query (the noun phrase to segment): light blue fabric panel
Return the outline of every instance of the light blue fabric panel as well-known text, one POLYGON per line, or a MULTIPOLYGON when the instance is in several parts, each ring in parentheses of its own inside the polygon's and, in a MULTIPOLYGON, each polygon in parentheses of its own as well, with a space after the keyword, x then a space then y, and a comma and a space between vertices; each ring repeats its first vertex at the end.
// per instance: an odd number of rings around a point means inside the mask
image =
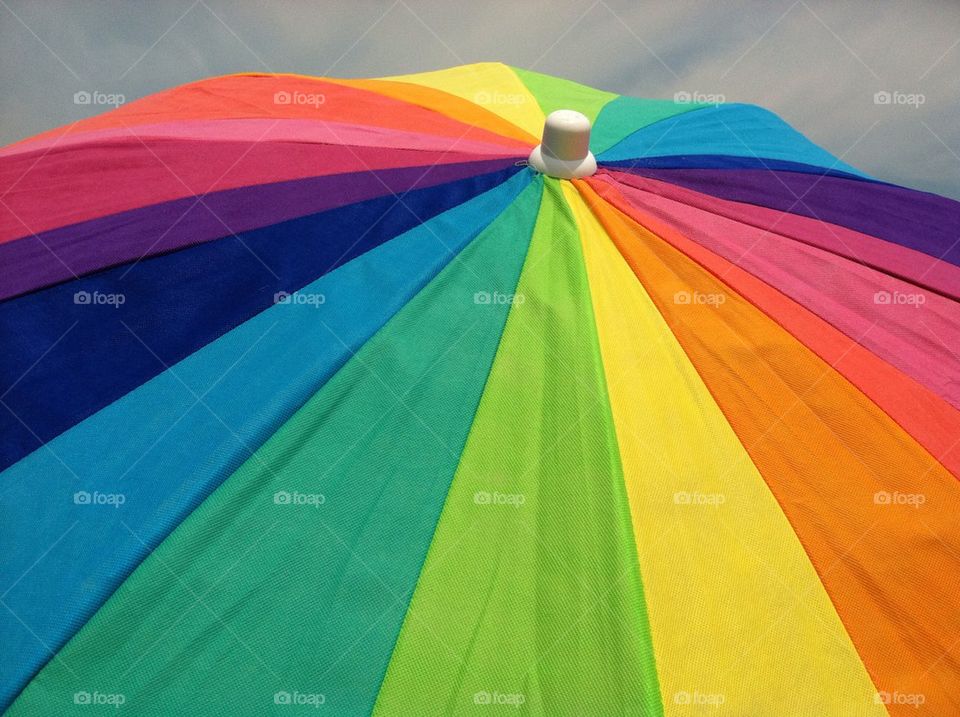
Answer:
POLYGON ((598 155, 598 161, 618 161, 654 157, 701 155, 721 155, 786 161, 827 168, 860 176, 865 175, 811 142, 772 112, 756 106, 741 104, 723 104, 699 109, 662 120, 638 130, 598 155))

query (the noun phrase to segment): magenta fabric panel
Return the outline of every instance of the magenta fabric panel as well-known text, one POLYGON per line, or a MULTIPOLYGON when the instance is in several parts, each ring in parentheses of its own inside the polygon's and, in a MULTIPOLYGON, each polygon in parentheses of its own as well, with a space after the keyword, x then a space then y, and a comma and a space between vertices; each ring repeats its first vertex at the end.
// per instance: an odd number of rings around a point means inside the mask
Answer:
POLYGON ((297 142, 442 151, 451 151, 502 156, 510 151, 504 145, 445 136, 410 132, 373 126, 303 119, 283 119, 249 118, 239 119, 188 120, 167 123, 91 130, 57 137, 42 137, 32 141, 22 142, 0 149, 0 157, 10 156, 55 148, 62 149, 84 144, 115 140, 138 143, 139 139, 200 139, 213 142, 236 141, 258 142, 265 141, 297 142))

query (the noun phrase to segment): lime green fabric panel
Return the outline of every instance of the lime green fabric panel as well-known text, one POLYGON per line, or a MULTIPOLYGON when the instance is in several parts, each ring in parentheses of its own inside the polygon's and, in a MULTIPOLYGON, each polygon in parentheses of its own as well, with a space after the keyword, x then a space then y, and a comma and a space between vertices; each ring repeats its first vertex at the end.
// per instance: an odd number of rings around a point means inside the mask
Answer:
POLYGON ((536 99, 545 115, 559 109, 570 109, 578 111, 587 116, 594 123, 602 108, 609 102, 619 96, 616 94, 596 89, 568 80, 515 67, 511 67, 530 92, 536 99))
POLYGON ((635 544, 578 232, 557 180, 548 179, 535 231, 497 355, 376 705, 375 715, 490 714, 490 706, 522 707, 525 715, 662 715, 662 710, 635 544))
POLYGON ((715 106, 689 102, 678 102, 667 100, 644 99, 624 96, 618 96, 603 107, 594 125, 591 136, 591 149, 597 156, 638 130, 667 118, 701 108, 715 106))
POLYGON ((300 714, 283 701, 323 703, 324 714, 365 715, 371 711, 486 382, 508 314, 508 305, 493 298, 514 293, 538 211, 544 184, 537 179, 351 359, 318 393, 165 540, 31 683, 11 709, 11 715, 88 714, 89 705, 74 705, 74 693, 122 694, 125 714, 158 715, 300 714))

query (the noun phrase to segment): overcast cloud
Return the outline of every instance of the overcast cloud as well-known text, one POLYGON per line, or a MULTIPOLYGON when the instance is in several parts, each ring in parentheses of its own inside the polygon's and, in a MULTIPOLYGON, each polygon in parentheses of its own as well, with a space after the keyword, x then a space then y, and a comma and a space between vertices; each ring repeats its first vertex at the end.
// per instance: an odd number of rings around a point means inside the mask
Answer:
POLYGON ((876 0, 836 2, 622 2, 618 0, 543 2, 516 0, 421 2, 416 0, 331 2, 180 0, 148 2, 0 1, 0 94, 3 98, 1 145, 97 112, 99 108, 72 103, 77 90, 123 93, 129 99, 207 76, 254 70, 354 77, 407 73, 484 60, 499 60, 627 95, 668 98, 681 91, 723 94, 727 100, 756 103, 772 109, 815 142, 877 178, 960 198, 960 3, 951 0, 883 2, 876 0), (899 93, 901 104, 875 104, 876 92, 899 93))

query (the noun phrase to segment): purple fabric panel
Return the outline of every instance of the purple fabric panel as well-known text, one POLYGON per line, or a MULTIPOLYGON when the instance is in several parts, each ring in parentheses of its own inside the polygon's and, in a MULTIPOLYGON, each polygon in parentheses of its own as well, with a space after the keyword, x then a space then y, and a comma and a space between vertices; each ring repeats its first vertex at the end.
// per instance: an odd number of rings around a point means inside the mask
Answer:
POLYGON ((515 159, 497 159, 462 163, 339 174, 244 187, 216 192, 200 197, 187 197, 105 216, 0 244, 0 299, 5 299, 68 279, 148 256, 165 253, 185 247, 376 197, 431 186, 504 169, 514 163, 515 159))
POLYGON ((630 173, 657 179, 730 200, 764 206, 837 224, 935 256, 960 266, 960 203, 937 195, 882 183, 800 173, 764 170, 662 169, 633 168, 630 173))

